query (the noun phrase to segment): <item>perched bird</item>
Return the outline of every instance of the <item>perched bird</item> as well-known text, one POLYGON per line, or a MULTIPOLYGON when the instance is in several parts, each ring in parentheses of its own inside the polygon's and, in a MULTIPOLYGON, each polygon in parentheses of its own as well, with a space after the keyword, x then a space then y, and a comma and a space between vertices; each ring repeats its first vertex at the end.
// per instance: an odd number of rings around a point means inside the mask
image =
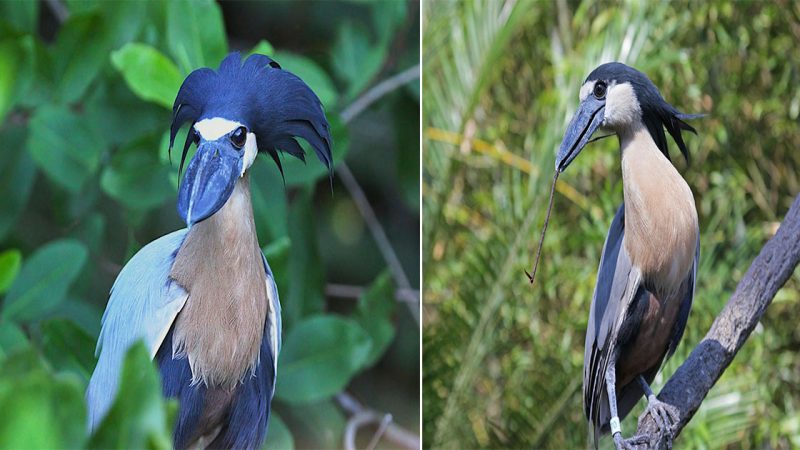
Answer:
POLYGON ((644 394, 648 399, 648 414, 656 420, 662 433, 668 430, 674 418, 652 392, 649 386, 665 360, 672 355, 683 334, 693 299, 699 253, 699 234, 698 219, 692 191, 670 161, 665 130, 671 135, 688 162, 688 151, 681 134, 681 130, 696 131, 684 121, 701 116, 683 114, 666 102, 652 82, 642 73, 621 63, 606 63, 590 73, 580 90, 580 106, 570 122, 556 159, 556 171, 561 172, 573 161, 597 129, 601 128, 617 135, 619 141, 623 182, 623 201, 611 223, 602 254, 586 333, 583 388, 584 411, 593 429, 595 447, 601 433, 611 432, 618 448, 624 445, 619 424, 644 394))
POLYGON ((332 162, 330 128, 319 99, 302 80, 265 55, 252 55, 243 62, 238 52, 227 56, 216 71, 206 68, 195 70, 184 80, 174 103, 170 137, 170 150, 182 124, 190 124, 181 159, 181 170, 192 142, 198 147, 180 184, 177 209, 188 228, 168 234, 143 247, 122 269, 112 288, 97 346, 99 359, 87 391, 90 428, 98 427, 115 399, 123 357, 132 343, 143 338, 161 373, 164 395, 179 400, 179 411, 174 432, 174 447, 259 448, 266 433, 281 341, 281 319, 278 293, 272 272, 259 247, 251 203, 248 171, 260 150, 269 154, 282 172, 278 150, 304 160, 304 152, 295 138, 305 139, 330 171, 332 162))

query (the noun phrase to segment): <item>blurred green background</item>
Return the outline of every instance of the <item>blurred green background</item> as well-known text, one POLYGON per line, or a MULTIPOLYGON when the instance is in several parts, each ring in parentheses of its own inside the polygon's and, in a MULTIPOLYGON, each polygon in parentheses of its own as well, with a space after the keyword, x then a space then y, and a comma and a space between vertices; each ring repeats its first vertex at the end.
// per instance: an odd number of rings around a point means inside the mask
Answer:
MULTIPOLYGON (((0 161, 0 353, 0 448, 169 447, 173 405, 162 402, 157 374, 141 347, 129 353, 120 394, 111 415, 93 436, 86 435, 83 392, 94 365, 94 348, 109 290, 120 269, 139 247, 184 225, 176 214, 177 153, 170 162, 166 149, 172 102, 185 75, 201 66, 216 67, 229 50, 266 53, 307 82, 322 100, 333 129, 337 170, 331 190, 325 169, 312 155, 307 166, 285 158, 286 187, 272 161, 263 157, 253 166, 252 189, 258 235, 277 279, 283 306, 283 340, 277 391, 266 445, 270 448, 335 448, 343 446, 345 427, 358 412, 392 413, 393 422, 378 444, 382 447, 401 447, 419 436, 419 4, 414 2, 303 2, 123 1, 0 1, 0 138, 4 154, 0 161), (364 94, 386 79, 396 81, 363 109, 351 107, 364 94), (384 229, 389 247, 379 250, 369 225, 384 229), (384 254, 395 254, 398 262, 390 272, 384 254), (359 207, 375 213, 368 224, 359 207)), ((366 447, 378 427, 373 423, 363 427, 355 442, 366 447)))
MULTIPOLYGON (((654 383, 657 391, 704 335, 760 248, 773 234, 800 188, 800 51, 800 3, 788 1, 760 2, 627 2, 498 0, 474 2, 427 1, 423 8, 423 279, 423 437, 426 448, 584 448, 591 445, 582 407, 581 392, 584 336, 591 297, 605 234, 622 196, 617 141, 611 138, 592 144, 560 178, 536 286, 532 290, 522 270, 530 267, 546 209, 555 153, 578 99, 578 89, 589 72, 603 61, 620 60, 647 73, 668 101, 686 113, 708 113, 706 118, 692 122, 700 134, 685 136, 692 162, 687 166, 671 141, 673 160, 694 191, 701 225, 701 255, 694 306, 682 344, 654 383)), ((762 321, 676 442, 678 448, 797 448, 800 444, 800 274, 796 273, 778 294, 762 321)), ((623 435, 631 436, 645 401, 623 423, 623 435)))

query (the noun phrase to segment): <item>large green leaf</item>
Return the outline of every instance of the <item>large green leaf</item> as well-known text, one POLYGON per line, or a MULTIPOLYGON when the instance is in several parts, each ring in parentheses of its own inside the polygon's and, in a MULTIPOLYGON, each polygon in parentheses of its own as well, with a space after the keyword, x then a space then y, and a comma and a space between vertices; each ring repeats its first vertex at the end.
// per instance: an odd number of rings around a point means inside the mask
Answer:
POLYGON ((34 34, 37 32, 37 25, 40 2, 36 1, 9 1, 5 2, 0 2, 0 17, 17 30, 25 33, 34 34))
POLYGON ((0 361, 12 353, 29 345, 28 338, 18 325, 7 321, 0 321, 0 361))
POLYGON ((294 439, 290 431, 278 414, 274 410, 270 414, 267 434, 264 442, 261 448, 264 450, 293 450, 295 447, 294 439))
POLYGON ((372 343, 365 366, 371 366, 378 362, 392 341, 395 335, 395 328, 391 319, 397 302, 394 297, 394 288, 390 273, 386 270, 375 280, 370 288, 359 299, 357 309, 354 318, 370 336, 372 343))
POLYGON ((249 168, 253 209, 258 235, 262 242, 268 238, 273 240, 288 236, 286 219, 288 207, 287 202, 287 190, 277 172, 271 168, 274 164, 270 157, 262 156, 249 168))
POLYGON ((219 5, 211 0, 175 0, 167 2, 167 43, 171 54, 178 63, 182 71, 187 74, 192 70, 202 67, 216 67, 227 52, 227 43, 221 11, 219 5))
POLYGON ((12 106, 15 95, 15 88, 17 77, 19 71, 18 67, 22 59, 22 52, 16 39, 7 39, 0 42, 0 121, 1 123, 12 106))
POLYGON ((306 403, 322 400, 330 397, 343 389, 357 372, 362 369, 369 355, 373 343, 365 330, 353 320, 333 315, 318 315, 305 319, 294 326, 284 340, 279 362, 279 370, 276 395, 279 399, 292 403, 306 403))
POLYGON ((96 172, 100 163, 100 158, 104 148, 104 135, 94 128, 91 122, 66 107, 48 105, 37 109, 29 124, 28 148, 33 159, 48 177, 74 194, 79 192, 88 178, 96 172))
POLYGON ((101 4, 100 8, 92 8, 78 14, 72 14, 59 30, 55 47, 53 51, 54 65, 53 71, 58 84, 58 92, 63 102, 72 102, 78 100, 98 75, 102 67, 106 62, 110 51, 131 40, 138 32, 147 6, 145 2, 115 2, 101 4))
POLYGON ((23 265, 19 275, 10 288, 3 305, 2 319, 22 322, 36 319, 56 308, 63 300, 69 287, 82 268, 87 258, 87 251, 81 242, 69 239, 65 239, 46 244, 31 255, 23 265))
POLYGON ((41 345, 48 360, 56 370, 68 370, 82 375, 84 381, 88 381, 95 364, 94 350, 95 346, 95 339, 82 329, 76 325, 73 321, 64 319, 51 319, 41 324, 41 345))
POLYGON ((122 367, 121 380, 115 401, 95 432, 90 439, 89 448, 134 448, 167 449, 172 447, 171 427, 168 427, 169 417, 174 412, 174 408, 168 408, 162 396, 161 382, 156 368, 144 344, 140 342, 133 346, 128 352, 122 367))
POLYGON ((26 128, 8 126, 0 132, 0 139, 3 143, 5 150, 4 155, 0 160, 0 191, 5 194, 0 196, 0 240, 4 237, 13 227, 19 215, 27 204, 35 177, 36 171, 34 162, 25 150, 26 128))
POLYGON ((381 43, 373 44, 368 32, 364 27, 354 22, 343 22, 338 29, 337 40, 332 51, 332 66, 336 72, 338 77, 347 84, 346 99, 350 100, 363 90, 378 73, 386 56, 387 46, 381 43))
POLYGON ((297 437, 298 445, 305 448, 326 449, 341 448, 346 419, 343 413, 333 400, 326 400, 318 402, 305 404, 288 405, 285 409, 281 407, 282 417, 297 437))
POLYGON ((101 179, 101 186, 104 192, 127 207, 137 209, 149 209, 163 204, 165 200, 174 195, 174 191, 169 180, 170 168, 161 163, 157 150, 158 139, 146 137, 134 142, 117 152, 112 159, 110 164, 103 172, 101 179))
POLYGON ((16 249, 12 249, 0 252, 0 295, 6 292, 16 278, 19 272, 21 266, 22 258, 21 252, 16 249))
POLYGON ((83 394, 84 387, 77 378, 71 375, 51 375, 33 350, 15 354, 4 361, 0 373, 0 410, 14 413, 4 414, 0 426, 0 448, 80 448, 85 440, 86 411, 83 394))
POLYGON ((323 308, 324 274, 320 259, 315 226, 316 221, 312 207, 311 194, 308 189, 302 189, 291 203, 288 220, 291 245, 289 253, 288 276, 288 289, 284 288, 283 314, 284 326, 287 330, 295 323, 306 316, 321 312, 323 308))
POLYGON ((173 101, 182 82, 183 78, 175 64, 157 49, 146 44, 130 43, 111 54, 111 59, 114 66, 123 76, 128 85, 134 93, 142 99, 154 102, 167 108, 171 108, 173 101))

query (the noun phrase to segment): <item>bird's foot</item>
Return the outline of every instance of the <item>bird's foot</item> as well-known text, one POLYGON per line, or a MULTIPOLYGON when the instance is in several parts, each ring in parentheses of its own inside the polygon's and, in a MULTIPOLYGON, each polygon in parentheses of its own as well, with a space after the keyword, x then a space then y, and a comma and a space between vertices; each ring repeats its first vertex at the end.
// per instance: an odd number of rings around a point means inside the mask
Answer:
POLYGON ((672 449, 672 430, 674 425, 678 420, 677 414, 671 406, 657 399, 655 395, 652 394, 648 396, 648 404, 646 409, 639 419, 638 425, 641 430, 643 420, 650 416, 657 426, 657 433, 653 435, 643 435, 635 436, 625 441, 625 444, 632 448, 663 448, 665 443, 666 448, 672 449))

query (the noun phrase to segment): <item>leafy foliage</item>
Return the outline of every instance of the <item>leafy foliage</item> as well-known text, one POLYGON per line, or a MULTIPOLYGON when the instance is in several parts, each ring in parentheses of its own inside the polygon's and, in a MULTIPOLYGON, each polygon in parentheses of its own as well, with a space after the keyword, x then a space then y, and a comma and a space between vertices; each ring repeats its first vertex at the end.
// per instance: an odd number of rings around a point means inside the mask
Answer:
MULTIPOLYGON (((687 137, 692 165, 675 162, 695 194, 701 227, 701 253, 696 300, 682 344, 656 380, 656 391, 705 333, 761 246, 771 236, 800 187, 796 174, 800 168, 798 116, 800 60, 795 50, 800 12, 796 4, 747 4, 676 2, 533 2, 511 1, 427 4, 424 10, 423 139, 423 267, 424 273, 423 440, 428 447, 585 448, 590 442, 581 402, 583 348, 588 310, 605 233, 622 198, 617 143, 611 139, 592 144, 560 178, 537 281, 532 290, 522 270, 529 267, 546 207, 554 158, 567 122, 578 103, 578 88, 588 73, 603 61, 621 60, 649 74, 666 99, 683 111, 709 115, 693 123, 700 135, 687 137)), ((800 401, 796 352, 800 278, 794 276, 778 296, 760 325, 676 443, 689 448, 789 447, 798 440, 797 414, 800 401)), ((622 423, 625 436, 633 433, 642 404, 622 423)))
MULTIPOLYGON (((418 167, 407 162, 417 158, 419 94, 402 88, 380 99, 366 113, 345 125, 338 113, 377 82, 418 63, 418 12, 414 3, 324 3, 309 11, 309 4, 219 3, 209 0, 117 2, 70 0, 62 2, 0 2, 0 133, 6 152, 0 163, 0 408, 15 412, 0 425, 0 448, 169 448, 177 403, 162 399, 158 373, 143 345, 131 349, 123 365, 121 389, 108 415, 92 435, 87 434, 84 391, 95 364, 94 349, 110 287, 123 264, 146 243, 183 226, 175 211, 178 171, 166 149, 172 102, 184 77, 195 68, 217 65, 230 50, 266 53, 307 82, 321 98, 332 126, 335 165, 348 160, 414 283, 418 283, 418 167)), ((333 400, 344 388, 381 407, 396 404, 395 420, 416 431, 418 420, 418 328, 404 308, 397 308, 393 283, 383 261, 346 189, 313 157, 307 166, 299 161, 284 160, 285 186, 271 161, 257 161, 252 168, 251 185, 257 231, 282 296, 284 334, 267 448, 327 448, 341 446, 346 417, 333 400), (328 283, 364 286, 361 298, 338 298, 325 295, 328 283)))

